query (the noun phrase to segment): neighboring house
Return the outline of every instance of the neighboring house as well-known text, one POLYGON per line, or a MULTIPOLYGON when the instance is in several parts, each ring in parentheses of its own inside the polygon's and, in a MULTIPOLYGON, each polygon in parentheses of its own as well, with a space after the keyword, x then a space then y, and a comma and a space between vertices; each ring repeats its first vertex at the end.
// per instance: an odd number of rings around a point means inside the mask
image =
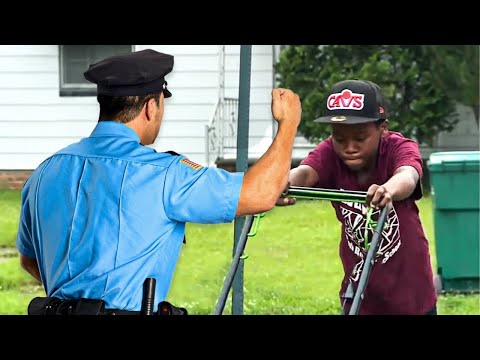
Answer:
MULTIPOLYGON (((236 142, 240 57, 240 45, 0 45, 0 186, 21 187, 29 174, 47 157, 69 144, 89 135, 97 123, 99 108, 96 98, 95 85, 84 80, 83 73, 90 63, 115 53, 141 50, 148 48, 175 55, 174 70, 166 77, 174 97, 167 99, 162 127, 156 143, 152 145, 157 151, 174 150, 201 164, 225 166, 230 169, 236 157, 236 142)), ((266 151, 274 136, 276 123, 271 114, 271 90, 276 85, 273 66, 278 57, 280 45, 253 45, 251 61, 249 143, 249 157, 253 162, 266 151)), ((462 108, 461 121, 454 132, 446 136, 439 136, 437 146, 443 150, 465 150, 478 149, 478 129, 469 108, 462 108)), ((298 135, 293 152, 294 163, 304 157, 315 146, 298 135)), ((425 149, 425 158, 433 149, 425 149)))
POLYGON ((480 150, 480 144, 478 118, 476 121, 473 108, 459 104, 457 106, 457 112, 459 117, 459 121, 451 132, 445 132, 439 133, 436 137, 432 148, 420 147, 424 158, 428 158, 432 152, 445 151, 461 151, 480 150))

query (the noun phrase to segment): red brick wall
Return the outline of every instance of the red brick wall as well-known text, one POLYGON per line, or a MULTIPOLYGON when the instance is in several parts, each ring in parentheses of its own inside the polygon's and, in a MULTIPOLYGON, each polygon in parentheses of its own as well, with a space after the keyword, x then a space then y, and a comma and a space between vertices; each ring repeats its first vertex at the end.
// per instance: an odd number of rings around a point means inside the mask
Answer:
POLYGON ((22 189, 25 182, 31 174, 33 170, 0 170, 0 189, 11 189, 13 190, 18 189, 22 189))

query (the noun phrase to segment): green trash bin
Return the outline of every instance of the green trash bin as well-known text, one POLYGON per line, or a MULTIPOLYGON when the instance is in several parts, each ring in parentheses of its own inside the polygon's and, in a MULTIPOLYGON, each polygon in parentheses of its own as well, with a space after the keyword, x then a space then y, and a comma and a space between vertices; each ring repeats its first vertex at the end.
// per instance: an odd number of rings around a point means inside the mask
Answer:
POLYGON ((437 262, 437 290, 445 292, 478 292, 480 288, 479 237, 479 183, 480 151, 457 151, 453 152, 442 152, 432 153, 428 161, 433 202, 435 239, 437 262))

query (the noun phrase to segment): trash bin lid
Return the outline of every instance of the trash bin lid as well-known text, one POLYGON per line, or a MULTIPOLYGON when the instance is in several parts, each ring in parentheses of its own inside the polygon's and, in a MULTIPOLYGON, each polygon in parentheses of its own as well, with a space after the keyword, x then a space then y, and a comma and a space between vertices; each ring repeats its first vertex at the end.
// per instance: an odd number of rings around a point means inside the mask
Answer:
POLYGON ((440 152, 432 153, 428 162, 428 167, 430 171, 437 172, 442 172, 446 171, 450 172, 454 171, 472 171, 477 172, 480 166, 480 151, 444 151, 440 152))
POLYGON ((480 163, 480 151, 451 151, 449 152, 440 152, 432 153, 429 158, 429 165, 432 165, 446 163, 480 163))

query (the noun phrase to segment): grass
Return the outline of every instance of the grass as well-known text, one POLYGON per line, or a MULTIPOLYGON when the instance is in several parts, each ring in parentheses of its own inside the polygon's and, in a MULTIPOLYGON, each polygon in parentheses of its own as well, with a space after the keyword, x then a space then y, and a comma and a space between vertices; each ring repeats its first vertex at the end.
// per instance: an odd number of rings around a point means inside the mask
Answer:
MULTIPOLYGON (((339 226, 333 217, 332 209, 328 206, 304 202, 298 205, 297 212, 292 208, 275 208, 262 219, 257 235, 249 239, 245 252, 250 257, 245 261, 244 272, 244 296, 245 314, 280 314, 339 313, 336 295, 341 277, 341 265, 337 252, 337 247, 339 226), (314 233, 309 227, 312 223, 312 219, 322 219, 315 228, 314 233)), ((224 278, 231 263, 233 229, 231 225, 206 225, 187 224, 187 242, 178 265, 169 297, 173 303, 198 306, 204 314, 211 313, 220 293, 224 278), (208 227, 222 228, 223 235, 209 236, 208 227)), ((226 307, 225 314, 229 311, 226 307)))
POLYGON ((15 239, 18 227, 21 196, 19 191, 2 190, 0 189, 0 247, 12 246, 10 245, 15 242, 15 239))
POLYGON ((0 314, 25 314, 28 304, 33 297, 38 296, 45 296, 42 286, 27 273, 21 269, 17 256, 1 261, 0 266, 0 314))
MULTIPOLYGON (((285 208, 273 208, 261 221, 257 235, 248 240, 245 252, 249 256, 244 263, 244 314, 339 314, 341 309, 338 299, 338 289, 343 273, 338 253, 340 227, 330 203, 315 201, 300 201, 297 205, 285 208)), ((174 305, 186 307, 191 314, 211 314, 214 309, 231 262, 233 239, 233 224, 207 225, 187 224, 187 243, 183 248, 168 298, 174 305)), ((36 282, 20 269, 15 252, 7 252, 14 255, 0 260, 0 314, 25 314, 28 303, 34 296, 42 296, 43 292, 36 282)), ((478 294, 464 295, 450 295, 441 294, 437 308, 440 314, 480 314, 480 298, 478 294)), ((436 269, 431 199, 427 197, 418 203, 426 234, 430 241, 433 268, 436 269)), ((0 234, 5 234, 7 240, 3 244, 13 247, 16 230, 15 222, 18 215, 12 210, 8 212, 13 219, 0 219, 0 234)), ((6 194, 2 199, 9 198, 10 206, 18 212, 18 194, 6 194)), ((229 300, 223 314, 231 314, 229 300)))

